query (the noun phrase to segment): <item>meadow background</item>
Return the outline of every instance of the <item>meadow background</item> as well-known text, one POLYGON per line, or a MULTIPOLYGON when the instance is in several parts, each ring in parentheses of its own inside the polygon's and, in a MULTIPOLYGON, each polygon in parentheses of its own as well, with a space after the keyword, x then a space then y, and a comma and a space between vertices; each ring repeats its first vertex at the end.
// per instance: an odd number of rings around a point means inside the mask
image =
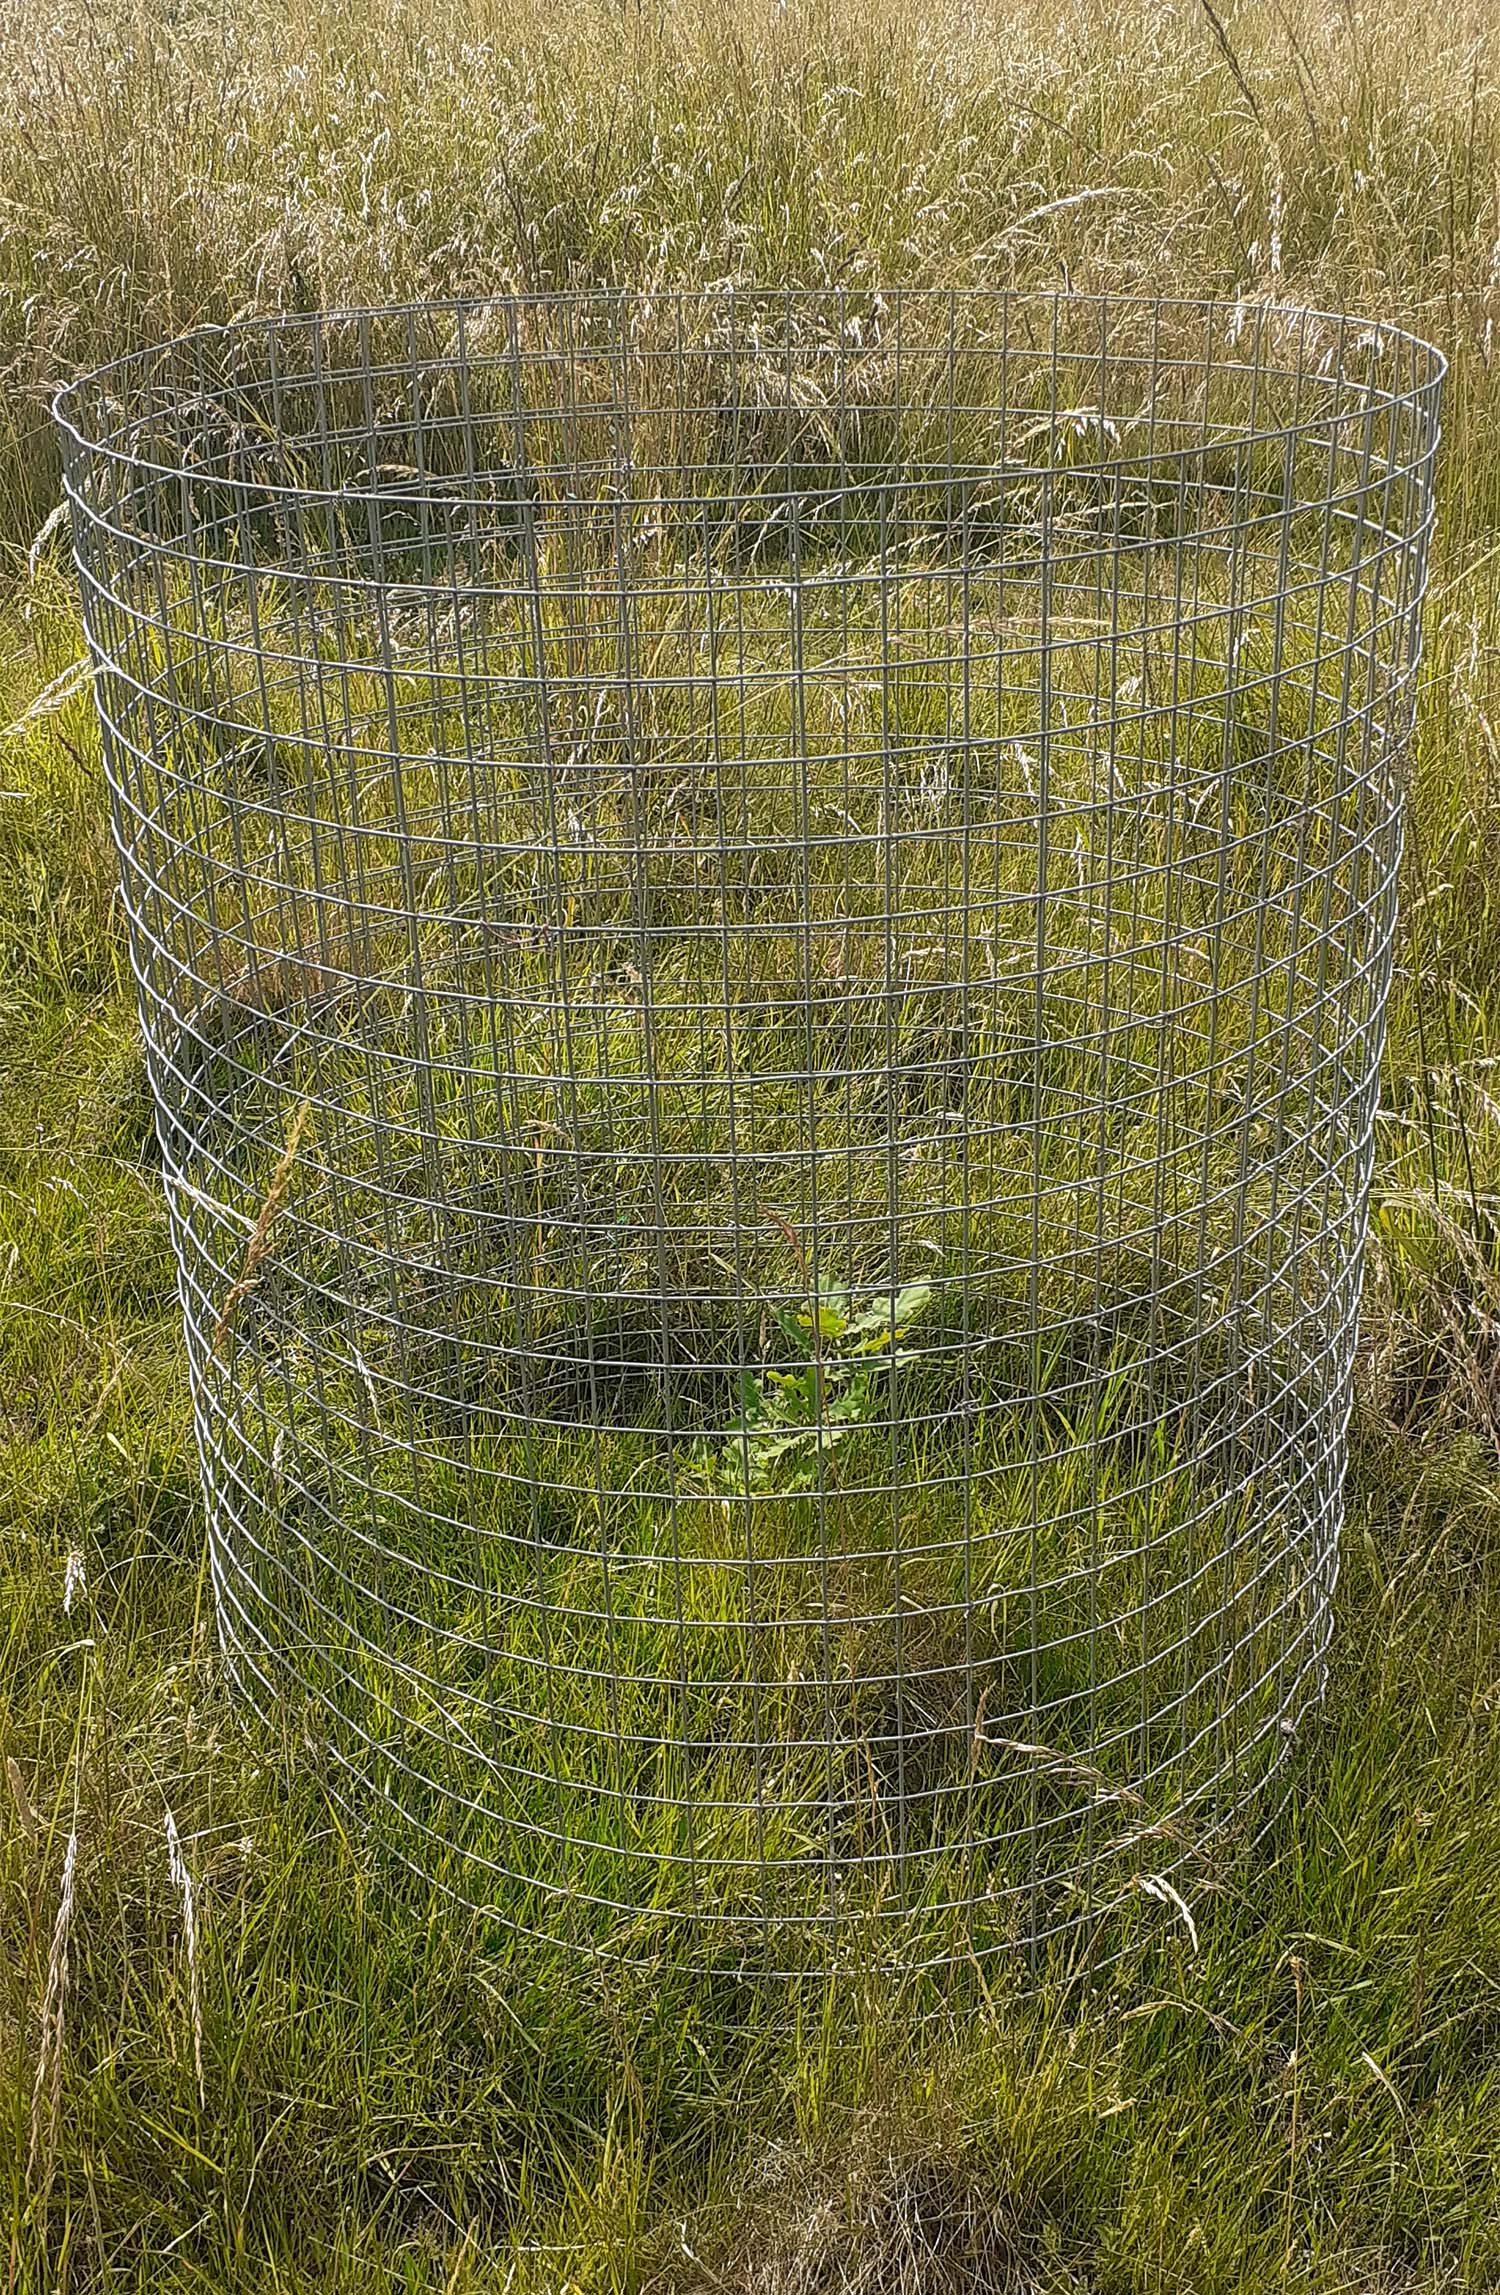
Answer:
POLYGON ((0 1925, 0 2285, 16 2290, 693 2290, 695 2295, 959 2295, 959 2290, 1339 2290, 1372 2295, 1500 2284, 1500 751, 1500 23, 1489 5, 1295 0, 896 6, 893 0, 268 0, 251 12, 181 0, 13 0, 0 14, 0 1925), (1442 512, 1427 625, 1401 965, 1393 998, 1333 1687, 1274 1830, 1235 1858, 1125 1966, 947 2016, 887 1995, 793 2029, 724 2036, 686 1978, 610 1984, 424 1903, 396 1908, 320 1792, 314 1747, 245 1737, 217 1682, 172 1281, 46 415, 49 385, 124 346, 242 311, 523 286, 713 281, 1039 283, 1287 298, 1404 319, 1451 352, 1442 512))

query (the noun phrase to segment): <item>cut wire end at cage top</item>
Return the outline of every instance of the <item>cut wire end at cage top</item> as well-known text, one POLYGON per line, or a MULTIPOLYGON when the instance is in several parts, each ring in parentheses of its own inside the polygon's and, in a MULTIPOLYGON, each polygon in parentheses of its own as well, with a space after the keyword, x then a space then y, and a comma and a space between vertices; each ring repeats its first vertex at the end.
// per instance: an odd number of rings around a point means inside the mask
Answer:
POLYGON ((1287 309, 977 293, 543 297, 237 325, 126 359, 59 398, 76 547, 181 1285, 223 1649, 251 1707, 302 1714, 330 1777, 410 1863, 515 1928, 646 1961, 674 1935, 715 1966, 924 1965, 1164 1916, 1279 1764, 1324 1671, 1335 1554, 1442 359, 1405 335, 1287 309))

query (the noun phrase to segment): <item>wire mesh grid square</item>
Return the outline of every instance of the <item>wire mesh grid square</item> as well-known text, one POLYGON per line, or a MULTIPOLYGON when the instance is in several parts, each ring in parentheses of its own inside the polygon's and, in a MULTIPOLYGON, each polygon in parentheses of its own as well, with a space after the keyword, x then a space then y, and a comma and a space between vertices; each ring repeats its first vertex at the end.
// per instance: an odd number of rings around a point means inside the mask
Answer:
POLYGON ((241 324, 131 357, 61 394, 58 416, 183 1306, 222 1644, 251 1706, 299 1718, 334 1784, 416 1868, 513 1925, 605 1954, 787 1969, 1003 1954, 1157 1896, 1254 1803, 1320 1688, 1329 1628, 1442 359, 1409 336, 1298 310, 981 292, 871 295, 548 296, 241 324))

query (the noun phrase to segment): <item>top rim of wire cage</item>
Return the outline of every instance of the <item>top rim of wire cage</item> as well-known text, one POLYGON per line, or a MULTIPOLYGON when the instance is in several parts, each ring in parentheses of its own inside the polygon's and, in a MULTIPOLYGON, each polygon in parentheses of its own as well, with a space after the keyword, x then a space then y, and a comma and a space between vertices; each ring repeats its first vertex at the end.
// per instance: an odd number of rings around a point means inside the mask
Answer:
MULTIPOLYGON (((830 289, 738 287, 658 290, 597 288, 494 294, 262 314, 201 326, 126 353, 60 386, 50 405, 68 451, 151 479, 191 479, 195 487, 242 489, 244 475, 201 460, 161 459, 159 435, 145 452, 137 432, 148 412, 169 420, 189 412, 203 394, 186 374, 174 385, 174 365, 203 350, 265 347, 266 367, 236 379, 271 386, 308 380, 279 371, 277 345, 312 344, 314 356, 336 330, 353 330, 361 353, 354 364, 314 372, 330 383, 359 379, 371 369, 376 329, 405 330, 404 354, 379 368, 389 376, 437 371, 518 355, 522 319, 565 314, 617 320, 621 330, 613 346, 577 341, 567 348, 592 353, 784 358, 792 381, 791 353, 924 353, 1021 355, 1010 339, 1012 314, 1050 315, 1054 366, 1060 317, 1097 320, 1097 339, 1068 349, 1068 357, 1110 356, 1109 320, 1152 323, 1151 343, 1130 355, 1151 368, 1231 372, 1297 384, 1318 382, 1348 393, 1348 401, 1261 424, 1204 423, 1191 442, 1153 445, 1154 415, 1145 446, 1102 451, 1119 426, 1101 407, 1058 405, 1046 410, 1041 435, 1078 416, 1094 416, 1098 434, 1087 467, 1098 480, 1123 480, 1229 447, 1246 451, 1326 435, 1330 422, 1378 418, 1435 396, 1449 368, 1442 348, 1410 330, 1378 319, 1282 301, 989 287, 830 289), (902 340, 902 317, 911 310, 948 315, 948 336, 902 340), (663 314, 675 315, 675 330, 651 343, 624 330, 627 318, 642 328, 663 314), (1168 319, 1204 331, 1196 351, 1160 336, 1168 319), (510 327, 502 346, 474 339, 474 329, 497 316, 510 327), (958 320, 988 312, 999 329, 958 335, 958 320), (417 328, 447 325, 447 342, 418 341, 417 328), (719 331, 684 333, 688 313, 719 331), (799 336, 787 331, 810 314, 819 327, 799 336)), ((409 508, 425 499, 407 475, 398 487, 352 483, 349 471, 319 482, 271 476, 257 469, 256 493, 267 499, 379 501, 395 491, 409 508)), ((1054 457, 1010 452, 993 465, 1016 479, 1043 479, 1057 472, 1054 457)), ((451 480, 432 492, 432 502, 452 502, 451 480)), ((1046 357, 1049 346, 1032 341, 1029 353, 1046 357)))

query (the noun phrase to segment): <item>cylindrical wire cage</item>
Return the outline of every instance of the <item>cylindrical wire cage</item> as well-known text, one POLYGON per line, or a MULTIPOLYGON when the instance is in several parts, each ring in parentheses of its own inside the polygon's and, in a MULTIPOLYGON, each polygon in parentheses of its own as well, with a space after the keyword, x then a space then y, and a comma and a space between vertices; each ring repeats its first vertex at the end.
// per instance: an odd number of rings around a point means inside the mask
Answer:
POLYGON ((241 323, 129 358, 61 394, 58 413, 188 1345, 222 1645, 252 1707, 298 1715, 332 1782, 413 1866, 519 1929, 645 1962, 673 1937, 716 1966, 926 1965, 1000 1952, 1174 1893, 1282 1762, 1324 1677, 1442 360, 1404 333, 1277 306, 968 293, 567 295, 241 323))

